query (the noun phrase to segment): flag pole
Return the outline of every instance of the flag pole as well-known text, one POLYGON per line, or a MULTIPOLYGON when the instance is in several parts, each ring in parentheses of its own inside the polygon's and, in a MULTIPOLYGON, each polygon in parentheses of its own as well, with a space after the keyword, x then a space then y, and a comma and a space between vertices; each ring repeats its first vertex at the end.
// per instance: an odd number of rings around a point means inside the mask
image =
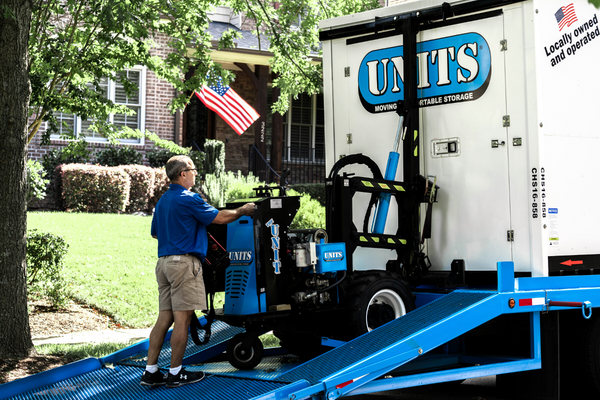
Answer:
POLYGON ((190 95, 186 104, 186 105, 190 103, 191 101, 191 99, 196 92, 197 91, 193 90, 191 95, 190 95))

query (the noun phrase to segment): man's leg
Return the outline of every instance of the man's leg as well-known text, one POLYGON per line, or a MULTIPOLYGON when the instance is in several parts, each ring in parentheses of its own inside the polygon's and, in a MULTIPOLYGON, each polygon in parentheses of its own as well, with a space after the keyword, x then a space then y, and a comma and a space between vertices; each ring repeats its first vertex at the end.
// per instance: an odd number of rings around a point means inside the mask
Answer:
POLYGON ((171 368, 175 368, 181 366, 187 343, 190 323, 194 310, 188 311, 173 311, 174 326, 170 341, 172 350, 171 359, 171 368))
POLYGON ((173 312, 170 310, 159 311, 159 313, 156 323, 150 334, 149 343, 148 358, 146 367, 141 379, 141 385, 146 386, 160 386, 166 384, 166 375, 160 372, 157 364, 159 355, 167 332, 173 322, 173 312))
POLYGON ((174 319, 173 312, 170 310, 165 310, 163 311, 159 311, 159 315, 157 321, 150 334, 149 339, 148 359, 147 364, 152 365, 157 364, 159 355, 163 345, 166 334, 173 323, 174 319))

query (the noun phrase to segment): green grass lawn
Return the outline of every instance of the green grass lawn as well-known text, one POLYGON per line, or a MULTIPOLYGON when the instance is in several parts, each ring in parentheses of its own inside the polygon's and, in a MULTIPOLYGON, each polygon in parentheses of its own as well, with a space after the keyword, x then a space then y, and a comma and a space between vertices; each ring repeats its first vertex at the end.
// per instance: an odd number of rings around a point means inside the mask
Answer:
POLYGON ((157 257, 157 241, 150 236, 151 217, 145 217, 126 215, 47 212, 28 212, 28 229, 36 229, 62 236, 70 246, 65 261, 65 273, 71 294, 75 298, 104 310, 114 317, 115 321, 126 326, 141 328, 153 325, 157 316, 158 302, 154 268, 157 257))

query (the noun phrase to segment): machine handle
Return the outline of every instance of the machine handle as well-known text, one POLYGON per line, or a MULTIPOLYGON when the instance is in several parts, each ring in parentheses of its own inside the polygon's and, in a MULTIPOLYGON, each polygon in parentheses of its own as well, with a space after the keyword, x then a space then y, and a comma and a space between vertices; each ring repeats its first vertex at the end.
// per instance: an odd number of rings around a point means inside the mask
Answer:
POLYGON ((583 302, 574 302, 554 301, 549 300, 547 304, 549 308, 551 306, 566 307, 580 308, 581 306, 583 317, 588 320, 592 314, 592 307, 591 302, 587 301, 583 302), (586 313, 586 310, 590 311, 586 313))

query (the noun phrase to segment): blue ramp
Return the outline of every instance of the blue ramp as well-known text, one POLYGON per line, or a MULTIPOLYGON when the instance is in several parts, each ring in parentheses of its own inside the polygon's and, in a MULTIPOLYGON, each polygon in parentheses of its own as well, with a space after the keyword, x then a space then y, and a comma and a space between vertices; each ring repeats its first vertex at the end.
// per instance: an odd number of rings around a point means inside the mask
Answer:
MULTIPOLYGON (((462 324, 455 323, 457 318, 475 320, 471 314, 477 313, 476 308, 471 308, 478 303, 482 304, 495 296, 496 292, 453 292, 438 299, 424 306, 326 353, 280 376, 277 380, 290 383, 303 379, 314 384, 336 373, 370 358, 387 349, 392 353, 402 353, 412 349, 421 348, 423 354, 481 324, 466 323, 462 324), (471 313, 466 312, 470 307, 471 313)), ((486 319, 490 320, 500 314, 486 313, 486 319)))
MULTIPOLYGON (((308 387, 293 391, 294 398, 310 398, 314 396, 333 399, 344 396, 416 358, 502 314, 501 297, 496 291, 454 291, 453 292, 330 351, 289 371, 282 374, 274 380, 281 382, 292 383, 306 382, 308 387)), ((289 388, 284 388, 262 396, 258 396, 254 399, 266 399, 279 398, 279 394, 285 391, 289 396, 289 388)))

